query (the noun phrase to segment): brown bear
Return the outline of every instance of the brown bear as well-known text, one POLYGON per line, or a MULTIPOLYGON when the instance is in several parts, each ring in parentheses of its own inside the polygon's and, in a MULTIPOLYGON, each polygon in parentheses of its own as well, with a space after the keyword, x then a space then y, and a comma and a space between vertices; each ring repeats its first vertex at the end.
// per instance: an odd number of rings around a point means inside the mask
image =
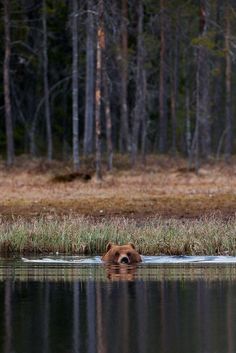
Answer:
POLYGON ((105 261, 117 264, 130 264, 137 263, 142 261, 142 259, 140 255, 135 249, 135 248, 134 244, 130 243, 129 243, 125 245, 116 245, 109 242, 107 245, 106 249, 107 253, 103 255, 102 260, 105 261))

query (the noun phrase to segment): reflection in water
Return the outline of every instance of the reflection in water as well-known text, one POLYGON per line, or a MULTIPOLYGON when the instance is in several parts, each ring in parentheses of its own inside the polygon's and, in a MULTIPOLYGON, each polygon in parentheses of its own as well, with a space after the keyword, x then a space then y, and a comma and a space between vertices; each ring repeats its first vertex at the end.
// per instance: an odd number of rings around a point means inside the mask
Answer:
POLYGON ((107 278, 110 280, 115 281, 134 281, 137 275, 137 264, 133 264, 129 265, 125 264, 117 264, 107 263, 103 266, 105 266, 107 274, 107 278))
POLYGON ((145 281, 141 280, 129 281, 97 281, 95 279, 67 281, 69 282, 36 281, 22 282, 11 279, 0 282, 0 310, 1 314, 0 325, 0 352, 8 353, 13 352, 22 352, 26 353, 39 352, 49 353, 54 352, 97 353, 126 353, 130 352, 147 353, 158 352, 182 353, 207 352, 232 353, 236 351, 236 308, 235 304, 236 292, 236 282, 228 280, 214 281, 207 281, 201 278, 194 280, 159 280, 145 281))

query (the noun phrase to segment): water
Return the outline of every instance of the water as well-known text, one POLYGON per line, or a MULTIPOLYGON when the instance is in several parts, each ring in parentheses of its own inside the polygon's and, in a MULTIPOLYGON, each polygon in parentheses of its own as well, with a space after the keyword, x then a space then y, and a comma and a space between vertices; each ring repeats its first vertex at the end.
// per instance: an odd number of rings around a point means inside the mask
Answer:
POLYGON ((222 264, 223 258, 211 258, 199 259, 182 258, 176 257, 166 258, 168 263, 163 264, 164 259, 145 257, 143 264, 136 266, 107 266, 101 263, 99 257, 89 258, 55 257, 57 258, 28 259, 24 261, 20 259, 0 260, 0 352, 9 353, 55 353, 97 353, 157 353, 225 353, 236 352, 236 266, 232 263, 222 264))
MULTIPOLYGON (((209 264, 216 263, 225 264, 232 263, 236 264, 236 256, 142 256, 142 264, 184 264, 188 263, 193 264, 195 263, 200 264, 209 264)), ((90 257, 82 256, 52 256, 54 257, 28 258, 22 258, 22 261, 28 263, 48 263, 69 264, 102 264, 101 257, 97 256, 90 257)))

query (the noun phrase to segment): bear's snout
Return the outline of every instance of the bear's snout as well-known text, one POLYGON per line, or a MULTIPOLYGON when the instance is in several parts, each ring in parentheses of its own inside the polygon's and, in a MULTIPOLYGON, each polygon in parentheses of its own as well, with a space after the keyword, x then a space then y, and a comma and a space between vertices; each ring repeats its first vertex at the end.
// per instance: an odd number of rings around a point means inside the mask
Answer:
POLYGON ((125 264, 129 264, 130 262, 129 258, 127 256, 124 256, 120 257, 120 258, 118 262, 121 263, 125 264))

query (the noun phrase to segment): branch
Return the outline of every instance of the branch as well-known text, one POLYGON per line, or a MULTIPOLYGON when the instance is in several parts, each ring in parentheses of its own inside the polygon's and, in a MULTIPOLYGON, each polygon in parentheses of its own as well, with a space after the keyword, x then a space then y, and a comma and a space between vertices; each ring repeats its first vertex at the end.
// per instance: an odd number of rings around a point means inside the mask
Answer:
MULTIPOLYGON (((35 129, 38 116, 39 113, 42 106, 43 106, 45 99, 45 97, 43 97, 40 101, 36 109, 35 113, 33 117, 33 120, 31 128, 31 132, 34 132, 35 129)), ((70 80, 71 78, 71 76, 67 76, 69 77, 63 78, 63 79, 59 81, 50 88, 49 93, 49 97, 55 89, 61 84, 65 82, 70 80)))

